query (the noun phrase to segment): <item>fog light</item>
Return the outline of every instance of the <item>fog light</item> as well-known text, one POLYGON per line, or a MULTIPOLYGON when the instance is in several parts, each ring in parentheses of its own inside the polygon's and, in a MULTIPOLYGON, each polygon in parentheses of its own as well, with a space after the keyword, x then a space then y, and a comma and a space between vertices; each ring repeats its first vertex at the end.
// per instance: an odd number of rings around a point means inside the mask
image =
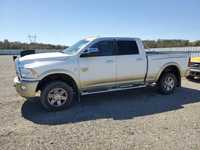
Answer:
POLYGON ((26 87, 22 85, 21 88, 22 90, 26 90, 26 87))

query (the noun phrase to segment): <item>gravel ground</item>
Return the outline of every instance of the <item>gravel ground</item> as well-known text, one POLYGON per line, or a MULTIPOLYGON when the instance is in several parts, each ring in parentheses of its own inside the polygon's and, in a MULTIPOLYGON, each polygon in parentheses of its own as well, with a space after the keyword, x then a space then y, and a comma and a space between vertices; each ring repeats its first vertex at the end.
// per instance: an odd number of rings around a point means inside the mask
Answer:
POLYGON ((0 132, 0 149, 21 149, 19 150, 28 149, 98 149, 155 149, 159 150, 164 149, 175 150, 173 149, 183 150, 187 149, 200 150, 200 81, 188 81, 183 78, 183 88, 177 90, 173 95, 167 96, 163 96, 156 93, 155 89, 149 88, 110 93, 106 94, 100 94, 82 97, 82 101, 70 109, 59 112, 45 112, 42 108, 39 102, 39 98, 35 98, 27 100, 18 96, 12 85, 12 81, 15 74, 12 58, 8 56, 0 56, 0 132))

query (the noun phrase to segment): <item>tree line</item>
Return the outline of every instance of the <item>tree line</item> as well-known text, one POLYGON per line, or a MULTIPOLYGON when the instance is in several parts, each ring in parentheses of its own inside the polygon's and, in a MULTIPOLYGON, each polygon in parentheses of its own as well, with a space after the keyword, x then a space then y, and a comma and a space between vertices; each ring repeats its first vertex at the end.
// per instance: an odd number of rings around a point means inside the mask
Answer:
POLYGON ((47 44, 41 43, 28 43, 16 42, 18 41, 14 42, 11 42, 7 40, 3 40, 5 41, 0 41, 0 49, 21 49, 26 50, 41 49, 63 49, 67 47, 68 46, 60 45, 47 44))
POLYGON ((173 40, 164 39, 161 39, 157 40, 145 40, 143 41, 145 48, 159 48, 174 47, 184 47, 195 46, 193 47, 198 46, 200 46, 200 40, 196 41, 192 41, 194 42, 187 40, 179 40, 173 39, 175 40, 171 39, 173 40))
MULTIPOLYGON (((63 49, 68 47, 69 46, 61 45, 46 44, 42 43, 29 43, 15 42, 11 42, 7 40, 3 40, 5 41, 0 41, 0 49, 21 49, 25 50, 40 49, 63 49)), ((200 46, 200 40, 196 41, 182 40, 172 40, 164 39, 161 39, 157 40, 145 40, 143 41, 145 48, 157 48, 174 47, 181 47, 196 46, 200 46)))

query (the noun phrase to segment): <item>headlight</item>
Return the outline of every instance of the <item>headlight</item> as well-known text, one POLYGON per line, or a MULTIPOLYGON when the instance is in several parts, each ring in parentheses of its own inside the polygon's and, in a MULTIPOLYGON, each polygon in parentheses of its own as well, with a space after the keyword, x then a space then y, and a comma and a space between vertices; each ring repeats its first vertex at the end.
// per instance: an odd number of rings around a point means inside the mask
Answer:
POLYGON ((31 79, 32 78, 36 78, 37 76, 37 74, 33 69, 29 68, 20 68, 20 70, 22 78, 31 79))

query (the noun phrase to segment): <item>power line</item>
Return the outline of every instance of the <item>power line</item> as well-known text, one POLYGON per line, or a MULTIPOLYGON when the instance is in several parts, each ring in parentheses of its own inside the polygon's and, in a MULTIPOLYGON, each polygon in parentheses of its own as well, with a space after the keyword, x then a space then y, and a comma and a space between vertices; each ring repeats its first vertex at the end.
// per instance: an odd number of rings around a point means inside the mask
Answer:
POLYGON ((28 38, 30 43, 36 43, 37 36, 35 35, 37 34, 31 35, 29 33, 28 38))

